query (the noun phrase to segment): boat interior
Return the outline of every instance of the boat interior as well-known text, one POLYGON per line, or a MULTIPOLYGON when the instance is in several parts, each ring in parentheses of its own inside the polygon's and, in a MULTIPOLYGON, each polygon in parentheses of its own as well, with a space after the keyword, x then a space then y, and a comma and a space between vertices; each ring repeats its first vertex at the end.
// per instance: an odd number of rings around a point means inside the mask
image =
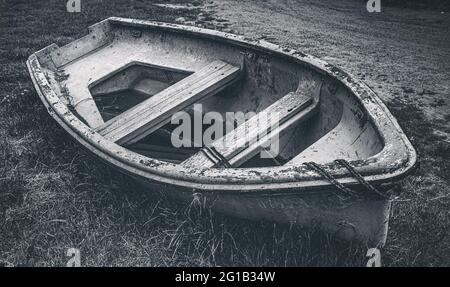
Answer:
MULTIPOLYGON (((356 160, 368 158, 380 152, 384 144, 365 108, 348 88, 331 76, 321 72, 304 63, 266 51, 238 45, 224 41, 161 29, 144 29, 130 25, 102 23, 91 29, 88 35, 63 47, 47 51, 40 60, 49 81, 58 95, 77 117, 106 138, 132 151, 148 157, 191 167, 260 167, 301 164, 305 162, 327 163, 337 159, 356 160), (233 112, 254 113, 253 117, 248 118, 245 125, 225 120, 222 125, 233 128, 225 129, 228 133, 215 136, 213 142, 196 144, 192 133, 192 146, 174 147, 172 139, 173 132, 179 125, 173 123, 172 115, 183 110, 194 117, 195 106, 201 104, 201 113, 215 112, 227 119, 227 113, 233 112), (279 138, 277 155, 269 156, 267 148, 259 142, 241 143, 243 135, 269 142, 275 137, 279 138), (275 113, 280 116, 277 128, 267 124, 258 124, 257 118, 263 115, 269 117, 275 113)), ((202 124, 202 132, 206 131, 214 122, 202 124)))

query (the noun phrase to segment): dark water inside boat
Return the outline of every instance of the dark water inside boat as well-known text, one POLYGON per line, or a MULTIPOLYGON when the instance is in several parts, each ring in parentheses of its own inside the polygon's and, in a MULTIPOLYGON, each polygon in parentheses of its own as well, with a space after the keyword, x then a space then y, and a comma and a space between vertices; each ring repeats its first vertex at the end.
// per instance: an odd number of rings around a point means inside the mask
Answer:
MULTIPOLYGON (((199 149, 179 148, 172 147, 171 138, 171 129, 169 124, 167 126, 158 130, 135 144, 128 146, 129 149, 142 155, 171 162, 181 162, 196 152, 199 149)), ((134 90, 124 90, 121 91, 95 96, 94 99, 105 122, 110 120, 129 109, 151 97, 152 95, 134 90)))
MULTIPOLYGON (((179 125, 169 123, 160 129, 149 135, 138 142, 126 147, 131 150, 145 156, 175 163, 180 163, 196 153, 205 145, 201 144, 201 147, 183 147, 177 148, 173 146, 171 137, 174 130, 179 125)), ((121 91, 95 96, 94 99, 105 122, 112 119, 120 114, 151 97, 151 95, 134 90, 124 90, 121 91)), ((279 156, 275 158, 261 158, 259 154, 244 163, 241 167, 252 167, 275 166, 284 164, 287 160, 279 156)), ((211 126, 213 124, 202 124, 202 133, 211 126)), ((194 129, 192 120, 192 131, 194 129)))
POLYGON ((126 90, 100 95, 95 96, 94 99, 101 114, 103 119, 105 122, 111 119, 129 109, 138 104, 151 97, 151 95, 134 90, 126 90))

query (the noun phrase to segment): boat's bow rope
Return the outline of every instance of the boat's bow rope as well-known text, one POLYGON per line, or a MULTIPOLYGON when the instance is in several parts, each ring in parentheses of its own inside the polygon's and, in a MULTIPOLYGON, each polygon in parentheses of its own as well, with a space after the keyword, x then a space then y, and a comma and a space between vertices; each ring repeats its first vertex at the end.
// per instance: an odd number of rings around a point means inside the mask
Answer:
POLYGON ((214 167, 222 167, 231 168, 232 166, 228 160, 220 153, 213 147, 206 146, 201 150, 205 155, 205 156, 209 158, 213 163, 214 161, 214 167))
MULTIPOLYGON (((364 177, 349 164, 348 161, 342 159, 338 159, 333 161, 345 168, 356 178, 358 182, 370 192, 379 196, 386 199, 393 199, 389 194, 380 191, 367 181, 364 178, 364 177)), ((336 180, 336 178, 331 175, 328 171, 324 170, 321 166, 314 162, 308 162, 304 163, 307 167, 315 171, 325 178, 337 188, 342 193, 348 196, 360 196, 361 194, 354 191, 345 186, 336 180)))
POLYGON ((348 161, 341 159, 336 159, 335 162, 346 168, 358 181, 361 185, 362 185, 369 191, 383 198, 390 199, 392 199, 390 195, 384 192, 382 192, 376 188, 374 186, 364 179, 364 177, 349 164, 348 161))
POLYGON ((312 162, 307 162, 303 164, 305 165, 309 168, 315 171, 330 182, 332 184, 342 193, 347 196, 351 197, 357 195, 354 191, 346 187, 335 179, 332 175, 317 164, 318 163, 312 162))

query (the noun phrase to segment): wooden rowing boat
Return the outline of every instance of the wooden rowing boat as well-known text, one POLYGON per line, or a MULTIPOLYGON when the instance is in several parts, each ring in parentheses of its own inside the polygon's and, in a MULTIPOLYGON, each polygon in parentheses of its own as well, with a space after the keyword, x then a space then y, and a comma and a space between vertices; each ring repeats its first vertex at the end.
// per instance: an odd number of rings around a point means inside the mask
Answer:
MULTIPOLYGON (((355 239, 380 245, 385 243, 392 196, 390 192, 395 183, 412 169, 416 161, 415 150, 389 111, 369 87, 336 67, 309 55, 262 41, 254 41, 230 34, 200 28, 113 17, 91 26, 88 35, 62 47, 53 44, 31 55, 27 63, 35 88, 49 112, 68 133, 90 152, 121 171, 154 188, 162 184, 165 192, 187 201, 198 200, 220 212, 245 218, 319 227, 346 239, 355 239), (192 141, 192 146, 175 147, 172 140, 176 127, 173 123, 174 114, 184 111, 191 116, 197 104, 202 108, 201 116, 212 112, 220 116, 232 112, 253 112, 254 116, 247 119, 206 143, 192 141), (278 144, 277 154, 270 153, 267 143, 274 143, 278 144), (260 119, 274 119, 276 114, 276 125, 260 119)), ((225 118, 222 123, 217 117, 215 122, 226 126, 230 124, 225 118)), ((204 132, 205 123, 201 122, 200 133, 204 132)))

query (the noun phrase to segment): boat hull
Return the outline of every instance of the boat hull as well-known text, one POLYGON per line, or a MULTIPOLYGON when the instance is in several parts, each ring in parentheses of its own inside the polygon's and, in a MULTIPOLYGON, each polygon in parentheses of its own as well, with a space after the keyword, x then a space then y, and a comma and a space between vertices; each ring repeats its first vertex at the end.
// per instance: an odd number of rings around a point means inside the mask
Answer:
POLYGON ((274 191, 267 191, 263 194, 241 194, 237 196, 231 193, 197 192, 158 183, 134 177, 142 185, 153 191, 158 190, 162 191, 169 197, 188 205, 195 204, 198 208, 211 209, 227 216, 254 221, 266 221, 288 226, 294 225, 324 232, 343 240, 360 242, 372 247, 382 247, 386 242, 388 231, 388 226, 392 203, 389 199, 360 199, 344 201, 337 196, 335 189, 325 189, 288 195, 274 191))

